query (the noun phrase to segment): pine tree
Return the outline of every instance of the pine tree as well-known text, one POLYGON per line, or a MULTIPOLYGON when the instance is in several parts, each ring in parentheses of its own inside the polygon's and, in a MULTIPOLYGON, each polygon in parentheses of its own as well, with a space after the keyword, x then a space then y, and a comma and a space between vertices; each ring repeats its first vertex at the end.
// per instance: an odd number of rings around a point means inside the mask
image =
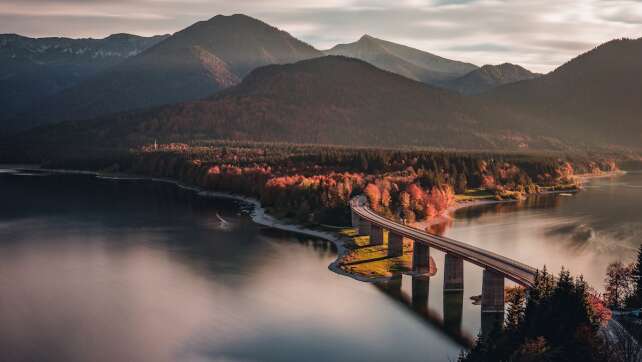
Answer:
POLYGON ((512 290, 509 296, 508 302, 507 315, 505 325, 507 331, 518 331, 521 327, 524 320, 525 310, 525 292, 522 288, 517 288, 512 290))
POLYGON ((631 272, 631 276, 633 283, 633 289, 631 298, 627 302, 627 306, 633 308, 638 308, 642 307, 642 244, 638 249, 637 259, 635 263, 631 272))

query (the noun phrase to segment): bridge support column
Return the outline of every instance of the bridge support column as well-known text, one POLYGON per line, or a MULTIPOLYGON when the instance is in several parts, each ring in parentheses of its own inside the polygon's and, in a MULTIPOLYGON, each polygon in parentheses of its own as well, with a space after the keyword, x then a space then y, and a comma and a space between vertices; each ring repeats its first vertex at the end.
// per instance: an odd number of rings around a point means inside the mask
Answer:
POLYGON ((451 332, 460 332, 463 318, 463 290, 456 291, 443 291, 443 307, 444 327, 451 332))
POLYGON ((353 228, 358 228, 359 226, 359 217, 352 209, 351 212, 351 223, 353 228))
POLYGON ((489 269, 485 269, 483 273, 481 312, 491 312, 504 313, 504 275, 496 271, 489 269))
POLYGON ((390 294, 396 296, 397 298, 401 298, 402 292, 402 276, 400 273, 399 275, 395 275, 389 279, 387 283, 386 284, 386 288, 390 294))
POLYGON ((414 272, 423 273, 427 273, 430 268, 430 249, 428 245, 414 240, 413 245, 413 251, 412 268, 414 272))
POLYGON ((384 229, 378 225, 372 224, 371 227, 370 240, 370 244, 373 245, 383 245, 384 239, 384 229))
POLYGON ((358 227, 359 235, 370 235, 371 233, 371 226, 370 222, 364 219, 360 218, 358 223, 358 227))
POLYGON ((389 231, 388 236, 388 256, 391 257, 399 256, 403 255, 403 236, 389 231))
POLYGON ((412 305, 415 310, 427 310, 428 304, 429 290, 429 286, 430 278, 426 276, 412 276, 412 305))
POLYGON ((444 291, 463 291, 464 287, 464 281, 463 260, 461 257, 446 253, 445 257, 444 268, 444 291))
POLYGON ((503 312, 494 312, 492 313, 481 313, 481 334, 485 336, 491 334, 495 330, 499 330, 503 329, 504 322, 505 316, 503 312))

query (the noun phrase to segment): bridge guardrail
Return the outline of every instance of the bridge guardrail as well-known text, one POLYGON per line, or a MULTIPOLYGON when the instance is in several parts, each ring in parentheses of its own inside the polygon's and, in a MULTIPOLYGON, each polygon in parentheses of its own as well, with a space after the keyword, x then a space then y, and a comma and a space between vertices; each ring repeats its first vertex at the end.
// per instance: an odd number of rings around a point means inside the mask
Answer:
MULTIPOLYGON (((420 239, 425 238, 428 243, 432 240, 445 244, 450 244, 465 251, 469 251, 505 264, 528 274, 534 275, 537 271, 537 269, 525 264, 493 252, 456 240, 436 235, 395 222, 377 214, 367 206, 366 199, 363 195, 353 198, 350 202, 350 208, 361 217, 371 222, 373 222, 385 228, 390 229, 392 224, 397 229, 396 231, 411 237, 420 239)), ((479 264, 495 269, 507 275, 511 276, 511 279, 517 279, 526 284, 531 285, 533 281, 524 279, 523 277, 516 275, 508 270, 502 270, 496 266, 491 265, 471 255, 460 255, 463 257, 475 261, 479 264)), ((461 252, 451 251, 457 254, 462 254, 461 252)), ((443 248, 448 248, 444 245, 443 248)))

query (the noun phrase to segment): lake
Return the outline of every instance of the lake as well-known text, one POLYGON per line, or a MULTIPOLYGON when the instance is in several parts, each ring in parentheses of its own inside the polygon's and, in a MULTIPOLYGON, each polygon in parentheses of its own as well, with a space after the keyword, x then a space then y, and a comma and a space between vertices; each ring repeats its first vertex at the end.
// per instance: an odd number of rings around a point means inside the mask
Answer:
POLYGON ((599 291, 603 290, 604 278, 607 264, 619 260, 629 263, 634 261, 639 246, 642 242, 642 172, 630 171, 626 175, 591 179, 585 186, 583 191, 573 196, 545 195, 532 197, 523 202, 496 204, 458 210, 452 224, 446 228, 445 235, 460 240, 465 241, 540 268, 546 266, 549 271, 558 273, 562 265, 576 275, 582 274, 586 281, 599 291))
MULTIPOLYGON (((454 361, 462 348, 479 332, 483 321, 478 307, 469 298, 481 292, 481 269, 465 262, 465 291, 457 295, 443 293, 443 254, 430 251, 439 270, 428 282, 416 283, 407 275, 388 284, 376 286, 333 273, 327 267, 337 257, 330 243, 262 227, 252 222, 244 206, 231 200, 203 198, 170 184, 139 180, 117 180, 87 176, 13 172, 8 170, 0 172, 0 361, 237 361, 260 360, 291 361, 392 361, 454 361)), ((619 259, 632 260, 641 237, 642 173, 631 173, 618 178, 594 179, 581 194, 570 197, 552 195, 533 198, 524 203, 500 204, 460 210, 445 231, 447 235, 505 254, 534 266, 546 265, 553 271, 565 265, 599 287, 608 262, 619 259)))
POLYGON ((441 361, 457 355, 462 347, 436 326, 431 325, 375 286, 332 273, 327 267, 336 257, 329 243, 264 228, 254 224, 236 203, 228 200, 199 198, 194 193, 169 184, 144 181, 119 181, 79 175, 35 175, 4 172, 0 177, 0 361, 237 361, 260 360, 296 361, 357 360, 384 361, 388 360, 441 361))

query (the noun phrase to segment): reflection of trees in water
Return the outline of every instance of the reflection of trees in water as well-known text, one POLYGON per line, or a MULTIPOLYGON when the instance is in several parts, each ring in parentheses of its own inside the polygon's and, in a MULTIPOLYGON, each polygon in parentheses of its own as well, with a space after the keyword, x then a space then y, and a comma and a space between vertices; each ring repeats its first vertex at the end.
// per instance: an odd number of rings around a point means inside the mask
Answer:
MULTIPOLYGON (((559 207, 560 199, 558 195, 534 195, 524 200, 513 202, 504 202, 485 204, 462 208, 454 212, 454 219, 465 219, 470 220, 480 218, 486 214, 495 214, 508 213, 523 209, 547 209, 559 207)), ((454 221, 452 218, 446 218, 444 221, 430 225, 425 229, 429 233, 437 235, 444 235, 447 230, 454 225, 454 221)))
POLYGON ((442 222, 429 225, 426 229, 427 232, 436 235, 444 235, 447 229, 451 227, 454 221, 450 217, 442 222))
POLYGON ((261 230, 261 234, 272 237, 278 242, 289 242, 296 241, 298 244, 316 251, 320 259, 324 259, 328 253, 337 254, 337 246, 332 242, 322 239, 313 238, 311 237, 273 228, 263 227, 261 230))
POLYGON ((547 209, 559 207, 560 202, 560 197, 557 195, 533 195, 524 200, 513 202, 503 202, 469 207, 460 209, 455 212, 455 218, 460 219, 476 219, 481 217, 486 214, 493 214, 514 212, 523 209, 547 209))

